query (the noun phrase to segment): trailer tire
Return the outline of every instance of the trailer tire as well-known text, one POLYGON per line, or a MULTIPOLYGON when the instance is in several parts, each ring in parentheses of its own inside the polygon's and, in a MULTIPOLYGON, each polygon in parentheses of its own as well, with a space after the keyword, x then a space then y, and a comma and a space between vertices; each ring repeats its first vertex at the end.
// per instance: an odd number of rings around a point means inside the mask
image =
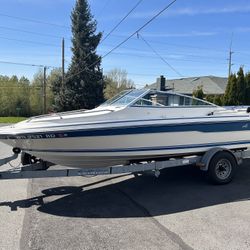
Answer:
POLYGON ((219 152, 214 155, 209 163, 208 170, 207 174, 210 181, 215 184, 226 184, 232 181, 233 177, 234 177, 237 166, 237 164, 236 160, 233 155, 230 152, 222 151, 220 152, 219 152))

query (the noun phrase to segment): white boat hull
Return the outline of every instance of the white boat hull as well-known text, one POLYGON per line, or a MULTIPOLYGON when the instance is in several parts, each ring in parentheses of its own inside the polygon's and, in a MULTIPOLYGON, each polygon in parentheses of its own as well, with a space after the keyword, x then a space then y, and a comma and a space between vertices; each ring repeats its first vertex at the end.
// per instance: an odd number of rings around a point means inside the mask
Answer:
POLYGON ((218 147, 222 147, 230 149, 250 147, 250 140, 246 140, 250 137, 250 131, 242 129, 242 123, 236 131, 219 131, 215 132, 203 131, 199 131, 195 130, 195 125, 193 131, 176 132, 174 131, 155 133, 127 134, 99 136, 86 136, 58 138, 28 139, 11 139, 3 141, 13 147, 17 147, 30 154, 42 159, 56 164, 74 167, 100 167, 125 164, 131 161, 147 159, 154 159, 171 156, 192 154, 204 152, 211 148, 218 147))
POLYGON ((46 161, 61 165, 86 168, 95 167, 113 166, 141 160, 152 160, 165 157, 195 154, 204 152, 211 148, 220 147, 229 149, 246 148, 250 147, 250 117, 246 110, 228 110, 200 100, 194 100, 190 97, 163 92, 158 93, 147 90, 130 90, 123 96, 128 103, 119 102, 123 97, 116 99, 118 103, 113 102, 108 106, 101 106, 93 110, 62 113, 33 118, 9 127, 0 129, 0 141, 12 146, 46 161), (155 102, 157 98, 169 102, 167 106, 155 102), (203 103, 195 105, 197 101, 203 103))

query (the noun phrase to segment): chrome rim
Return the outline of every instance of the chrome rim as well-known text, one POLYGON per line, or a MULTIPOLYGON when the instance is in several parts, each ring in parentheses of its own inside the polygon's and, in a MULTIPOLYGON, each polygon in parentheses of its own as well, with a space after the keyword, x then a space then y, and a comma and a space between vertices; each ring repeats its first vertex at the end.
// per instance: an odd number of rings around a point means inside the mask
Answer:
POLYGON ((216 165, 215 170, 216 175, 219 179, 223 180, 229 177, 230 174, 232 170, 232 166, 229 160, 225 159, 221 159, 216 165))

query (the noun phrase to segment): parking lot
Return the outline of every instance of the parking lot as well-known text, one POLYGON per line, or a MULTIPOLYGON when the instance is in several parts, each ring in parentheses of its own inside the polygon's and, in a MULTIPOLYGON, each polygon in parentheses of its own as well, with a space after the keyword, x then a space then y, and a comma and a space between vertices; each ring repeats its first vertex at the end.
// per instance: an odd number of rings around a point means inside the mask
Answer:
MULTIPOLYGON (((148 175, 136 177, 132 175, 110 176, 105 176, 89 178, 82 177, 37 179, 31 180, 9 180, 0 182, 0 249, 200 249, 250 249, 250 162, 245 162, 239 169, 237 175, 232 183, 222 186, 215 186, 208 183, 203 173, 192 167, 180 167, 163 171, 158 179, 148 175)), ((1 144, 0 148, 1 156, 7 156, 12 150, 1 144)))

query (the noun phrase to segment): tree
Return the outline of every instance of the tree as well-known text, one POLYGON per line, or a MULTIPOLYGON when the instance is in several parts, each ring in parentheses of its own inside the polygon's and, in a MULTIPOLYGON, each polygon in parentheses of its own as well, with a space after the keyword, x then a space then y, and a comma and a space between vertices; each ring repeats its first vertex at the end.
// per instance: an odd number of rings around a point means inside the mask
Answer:
POLYGON ((193 96, 197 98, 202 99, 204 98, 203 86, 198 86, 197 89, 196 88, 193 92, 193 96))
POLYGON ((250 105, 250 72, 248 72, 247 74, 246 72, 245 79, 246 88, 245 99, 245 103, 246 105, 250 105))
POLYGON ((43 72, 40 70, 39 72, 35 74, 30 88, 30 101, 31 115, 38 115, 42 114, 43 110, 42 97, 43 76, 43 72))
POLYGON ((22 77, 19 79, 15 75, 10 77, 0 76, 0 115, 3 116, 29 116, 30 110, 29 95, 29 91, 30 87, 28 78, 22 77))
POLYGON ((62 70, 58 68, 57 69, 53 69, 50 73, 47 78, 47 86, 46 90, 47 102, 47 112, 53 111, 57 109, 56 107, 58 107, 61 105, 62 105, 60 97, 61 86, 62 80, 62 70))
POLYGON ((72 50, 73 54, 71 63, 65 79, 65 87, 62 91, 54 93, 56 99, 58 100, 56 109, 61 110, 68 110, 84 108, 89 109, 93 108, 103 101, 103 89, 102 72, 100 68, 101 57, 97 55, 96 50, 102 36, 101 32, 96 34, 96 22, 90 12, 90 9, 87 0, 77 0, 71 15, 72 27, 72 50))
POLYGON ((231 74, 233 75, 230 75, 224 97, 224 105, 238 105, 238 91, 237 82, 237 78, 235 74, 231 74))
POLYGON ((208 94, 210 95, 206 95, 205 100, 209 102, 213 103, 215 96, 216 95, 208 94))
POLYGON ((215 95, 212 102, 213 103, 219 106, 222 106, 223 102, 223 96, 219 95, 215 95))
POLYGON ((15 111, 16 111, 15 115, 19 116, 23 116, 26 117, 30 116, 30 97, 29 99, 30 93, 30 81, 24 76, 20 78, 17 85, 19 85, 18 86, 15 98, 16 98, 15 111))
POLYGON ((237 73, 237 103, 238 105, 242 105, 245 104, 245 95, 246 87, 245 78, 244 74, 243 67, 240 67, 238 72, 237 73))
POLYGON ((113 97, 113 96, 126 89, 130 89, 135 87, 133 81, 127 78, 127 73, 125 70, 119 69, 114 69, 110 71, 109 71, 105 77, 105 84, 104 95, 105 99, 109 99, 113 97))

